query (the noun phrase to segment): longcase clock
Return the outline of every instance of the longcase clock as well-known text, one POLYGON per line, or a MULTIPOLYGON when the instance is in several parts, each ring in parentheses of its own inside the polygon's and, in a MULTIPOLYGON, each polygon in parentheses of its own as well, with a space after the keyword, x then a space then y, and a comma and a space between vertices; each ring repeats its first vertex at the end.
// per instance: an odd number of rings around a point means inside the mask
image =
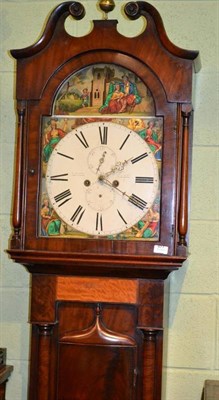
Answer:
MULTIPOLYGON (((10 52, 17 61, 17 76, 16 93, 18 118, 17 135, 17 150, 14 195, 13 228, 9 252, 13 260, 24 265, 32 276, 30 322, 32 326, 31 360, 29 382, 29 400, 161 400, 164 282, 170 272, 179 268, 187 257, 188 205, 191 157, 192 129, 192 93, 193 73, 200 69, 198 52, 180 49, 168 40, 159 12, 147 2, 129 2, 124 8, 127 19, 146 18, 146 28, 138 37, 130 38, 117 33, 117 20, 106 19, 93 21, 93 30, 84 37, 73 37, 65 31, 65 21, 68 16, 82 21, 86 11, 81 3, 69 1, 58 5, 50 15, 41 39, 32 46, 10 52)), ((114 7, 113 1, 100 1, 100 7, 106 14, 114 7)))

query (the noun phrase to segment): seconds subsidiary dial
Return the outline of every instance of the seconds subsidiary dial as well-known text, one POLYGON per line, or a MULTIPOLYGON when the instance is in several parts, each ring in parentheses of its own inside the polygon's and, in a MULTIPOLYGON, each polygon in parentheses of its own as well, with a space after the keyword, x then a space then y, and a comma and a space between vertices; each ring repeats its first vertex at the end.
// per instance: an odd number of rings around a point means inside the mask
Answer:
POLYGON ((70 132, 56 145, 49 159, 46 176, 47 191, 53 208, 63 221, 78 231, 91 235, 103 236, 121 233, 136 224, 148 211, 155 199, 159 185, 158 168, 154 156, 146 142, 135 132, 122 125, 105 121, 85 124, 70 132))

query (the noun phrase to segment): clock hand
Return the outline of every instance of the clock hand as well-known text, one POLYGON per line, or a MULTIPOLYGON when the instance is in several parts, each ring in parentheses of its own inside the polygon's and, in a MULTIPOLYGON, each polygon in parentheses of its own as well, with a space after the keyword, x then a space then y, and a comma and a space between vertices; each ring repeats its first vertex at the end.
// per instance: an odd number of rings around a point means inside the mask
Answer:
POLYGON ((147 203, 147 202, 136 195, 132 193, 133 194, 129 195, 118 188, 119 182, 116 180, 112 182, 105 178, 105 175, 100 175, 98 179, 100 181, 111 187, 116 190, 122 194, 122 196, 126 197, 128 201, 138 208, 142 210, 146 209, 147 203))
POLYGON ((127 195, 126 192, 121 191, 118 187, 119 182, 117 181, 111 182, 107 179, 104 177, 107 175, 103 174, 105 175, 100 175, 98 179, 100 179, 98 180, 107 184, 107 185, 115 189, 120 192, 123 196, 125 196, 129 198, 130 196, 127 195))
POLYGON ((96 174, 98 172, 101 166, 104 162, 105 157, 106 153, 106 151, 104 151, 101 158, 99 159, 99 163, 98 167, 96 171, 96 174))
POLYGON ((110 171, 106 172, 104 175, 104 177, 107 177, 116 172, 119 172, 124 170, 124 166, 132 159, 132 157, 127 160, 122 161, 124 162, 118 162, 112 167, 110 171))

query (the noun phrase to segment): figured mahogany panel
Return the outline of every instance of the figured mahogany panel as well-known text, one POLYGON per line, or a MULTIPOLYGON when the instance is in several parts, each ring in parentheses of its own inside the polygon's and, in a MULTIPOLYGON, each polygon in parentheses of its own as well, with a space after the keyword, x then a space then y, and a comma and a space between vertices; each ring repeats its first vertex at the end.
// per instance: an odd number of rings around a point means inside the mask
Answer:
POLYGON ((54 306, 56 301, 73 301, 111 303, 122 304, 138 305, 139 309, 138 314, 138 326, 162 327, 163 319, 163 305, 164 285, 162 280, 124 279, 107 278, 101 277, 97 278, 93 277, 75 277, 48 275, 33 274, 32 281, 31 318, 31 322, 38 322, 42 323, 55 321, 55 310, 54 306))
POLYGON ((57 277, 56 297, 58 301, 59 300, 98 301, 102 302, 125 303, 130 303, 134 304, 137 302, 138 288, 138 281, 136 280, 106 278, 66 277, 57 277))
POLYGON ((135 355, 135 350, 131 347, 121 347, 93 346, 91 345, 81 346, 62 344, 60 346, 59 369, 58 395, 57 399, 68 400, 88 400, 92 399, 99 400, 132 400, 137 399, 134 386, 135 382, 135 367, 134 363, 135 355))
POLYGON ((163 324, 163 312, 164 290, 164 285, 163 281, 158 281, 154 280, 148 281, 141 280, 139 286, 139 305, 138 324, 143 327, 145 326, 157 328, 160 327, 162 330, 163 324))
POLYGON ((56 299, 56 277, 52 275, 46 275, 42 276, 38 274, 32 274, 32 282, 31 305, 31 321, 40 323, 53 322, 55 321, 55 307, 54 307, 56 299))
MULTIPOLYGON (((73 395, 75 400, 83 399, 88 400, 92 398, 96 400, 132 400, 137 399, 136 377, 138 368, 138 359, 137 342, 133 336, 124 334, 118 331, 114 331, 108 327, 105 315, 101 316, 101 309, 98 304, 95 311, 93 306, 93 316, 92 321, 86 329, 74 330, 69 330, 59 335, 59 346, 58 399, 67 400, 71 400, 73 395)), ((80 307, 82 320, 88 306, 80 304, 80 307)), ((74 303, 73 307, 77 310, 78 304, 74 303)), ((62 307, 60 304, 60 315, 62 312, 62 307)), ((124 321, 120 320, 122 326, 124 321)), ((123 306, 123 313, 126 307, 123 306)), ((131 311, 128 306, 129 313, 131 311)))
POLYGON ((102 319, 109 330, 125 335, 133 336, 135 332, 137 324, 137 306, 126 304, 118 304, 102 303, 98 302, 59 302, 57 306, 58 319, 59 323, 59 336, 64 337, 67 333, 86 330, 91 326, 94 320, 96 304, 101 304, 102 310, 102 319))
POLYGON ((56 301, 64 300, 69 301, 105 302, 120 303, 125 303, 136 304, 138 301, 138 280, 106 278, 82 277, 73 277, 33 274, 32 279, 31 313, 31 321, 43 323, 55 321, 55 310, 54 305, 56 301))

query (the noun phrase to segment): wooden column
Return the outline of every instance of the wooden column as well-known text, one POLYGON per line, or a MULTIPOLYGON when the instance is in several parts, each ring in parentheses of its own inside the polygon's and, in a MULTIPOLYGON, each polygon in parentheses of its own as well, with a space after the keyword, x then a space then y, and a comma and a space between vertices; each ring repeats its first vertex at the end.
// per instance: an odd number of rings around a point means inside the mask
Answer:
POLYGON ((189 121, 191 113, 191 107, 187 106, 182 109, 183 130, 182 131, 182 144, 181 167, 181 173, 180 196, 179 214, 178 221, 179 243, 180 246, 187 246, 186 236, 188 229, 188 202, 189 180, 189 172, 188 168, 189 162, 189 121))
POLYGON ((42 325, 38 325, 39 338, 38 353, 38 362, 39 360, 38 369, 38 395, 37 400, 51 400, 49 390, 50 385, 49 384, 50 373, 51 347, 51 341, 52 333, 54 325, 52 324, 44 324, 42 325))
POLYGON ((23 197, 22 199, 23 181, 24 177, 22 172, 24 161, 24 152, 23 150, 25 133, 24 135, 25 123, 25 115, 26 111, 25 106, 25 102, 18 102, 17 109, 18 120, 17 125, 17 133, 16 156, 16 168, 14 188, 13 214, 12 221, 14 230, 12 238, 12 248, 19 248, 21 244, 20 232, 22 225, 22 205, 23 197))
POLYGON ((150 329, 146 330, 143 330, 144 338, 143 369, 143 400, 155 400, 154 394, 155 394, 155 374, 156 352, 156 334, 157 334, 156 330, 150 329))

